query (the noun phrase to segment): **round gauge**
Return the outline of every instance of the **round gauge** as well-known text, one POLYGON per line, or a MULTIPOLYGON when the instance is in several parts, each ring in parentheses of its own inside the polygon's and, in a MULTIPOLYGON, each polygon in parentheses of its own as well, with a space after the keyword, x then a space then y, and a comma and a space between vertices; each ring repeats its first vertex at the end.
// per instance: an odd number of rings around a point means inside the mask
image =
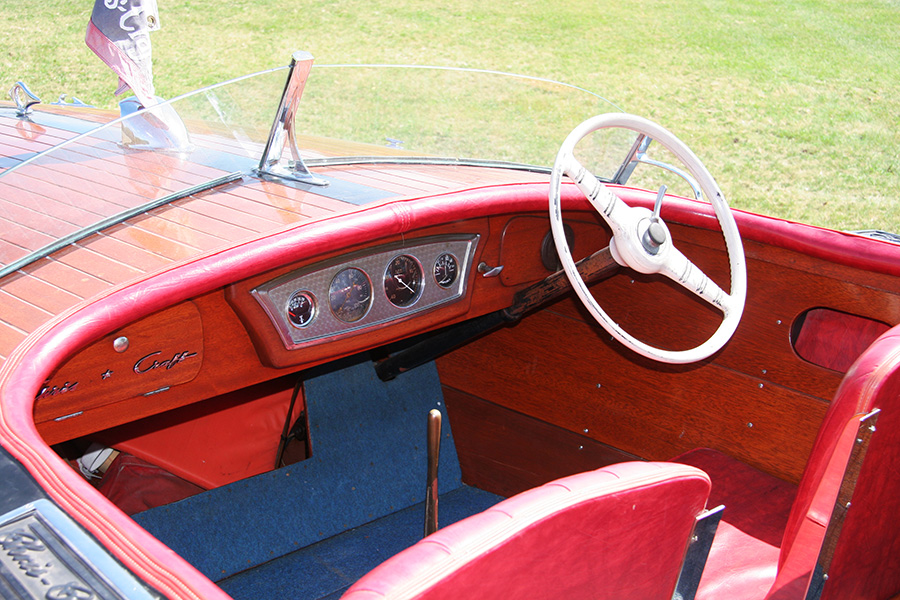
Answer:
POLYGON ((367 314, 372 302, 372 289, 370 280, 366 273, 357 268, 351 267, 342 270, 333 278, 329 288, 329 301, 331 310, 335 317, 342 321, 349 323, 355 322, 361 319, 367 314))
POLYGON ((415 303, 422 293, 423 287, 422 267, 414 257, 407 255, 400 255, 391 260, 385 271, 384 278, 384 290, 389 302, 398 307, 406 307, 415 303))
POLYGON ((449 288, 456 282, 459 271, 457 258, 453 254, 447 253, 443 253, 436 259, 433 269, 433 273, 436 283, 443 288, 449 288))
POLYGON ((316 304, 315 297, 310 292, 304 291, 295 291, 289 299, 287 306, 287 312, 290 322, 296 327, 303 328, 310 324, 316 315, 316 304))

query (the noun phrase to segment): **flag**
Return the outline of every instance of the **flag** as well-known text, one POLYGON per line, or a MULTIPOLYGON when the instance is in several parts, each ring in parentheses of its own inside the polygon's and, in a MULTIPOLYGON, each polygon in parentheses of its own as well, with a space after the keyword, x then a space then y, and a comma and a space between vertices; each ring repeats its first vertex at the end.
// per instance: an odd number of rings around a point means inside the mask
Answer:
POLYGON ((142 105, 148 107, 156 104, 152 73, 152 60, 149 33, 159 29, 159 18, 156 0, 96 0, 85 38, 87 46, 118 75, 120 85, 116 91, 117 95, 130 88, 142 105))

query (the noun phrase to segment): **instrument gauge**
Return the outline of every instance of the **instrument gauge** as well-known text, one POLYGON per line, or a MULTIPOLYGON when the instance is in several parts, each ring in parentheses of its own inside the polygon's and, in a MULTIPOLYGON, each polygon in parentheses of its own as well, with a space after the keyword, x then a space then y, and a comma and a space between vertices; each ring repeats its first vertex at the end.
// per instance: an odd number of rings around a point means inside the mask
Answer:
POLYGON ((287 305, 287 312, 290 323, 294 326, 299 328, 303 328, 307 326, 312 322, 316 315, 317 309, 315 297, 311 292, 298 290, 292 294, 287 305))
POLYGON ((329 287, 329 303, 332 312, 337 319, 347 323, 352 323, 360 320, 367 314, 372 303, 372 284, 367 274, 359 268, 349 267, 342 270, 335 275, 329 287))
POLYGON ((433 271, 433 275, 436 282, 439 286, 446 289, 450 287, 456 282, 459 272, 459 264, 457 259, 453 254, 445 252, 438 256, 434 264, 433 271))
POLYGON ((421 295, 423 288, 423 270, 417 259, 409 255, 399 255, 392 259, 386 268, 384 275, 384 290, 388 299, 393 305, 401 308, 410 306, 416 302, 421 295))

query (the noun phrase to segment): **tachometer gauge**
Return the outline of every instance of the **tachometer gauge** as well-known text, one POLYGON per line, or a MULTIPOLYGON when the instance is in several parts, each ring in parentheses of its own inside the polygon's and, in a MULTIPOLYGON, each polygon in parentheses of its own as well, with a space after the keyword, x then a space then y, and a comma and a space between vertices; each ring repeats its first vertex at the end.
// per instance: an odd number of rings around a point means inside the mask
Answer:
POLYGON ((307 291, 295 291, 289 299, 287 306, 287 312, 289 320, 294 327, 303 328, 310 324, 316 315, 316 303, 314 295, 307 291))
POLYGON ((421 295, 423 287, 422 267, 416 259, 409 255, 399 255, 392 259, 384 272, 384 290, 389 302, 398 307, 406 307, 415 303, 421 295))
POLYGON ((329 288, 329 301, 331 310, 335 317, 344 322, 351 323, 362 319, 367 313, 372 303, 372 286, 368 276, 359 268, 349 267, 342 270, 333 278, 329 288))
POLYGON ((439 286, 446 289, 452 286, 458 277, 458 261, 454 255, 449 253, 442 253, 435 261, 433 269, 433 275, 435 280, 439 286))

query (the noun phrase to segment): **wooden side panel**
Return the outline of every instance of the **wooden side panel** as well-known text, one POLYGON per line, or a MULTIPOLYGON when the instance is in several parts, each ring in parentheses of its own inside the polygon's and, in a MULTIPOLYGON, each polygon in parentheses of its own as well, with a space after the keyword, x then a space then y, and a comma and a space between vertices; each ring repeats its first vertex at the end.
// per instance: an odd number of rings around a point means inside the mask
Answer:
POLYGON ((516 325, 481 339, 438 361, 442 381, 448 386, 589 437, 620 450, 651 460, 666 460, 695 447, 714 447, 787 480, 798 480, 827 406, 823 401, 777 385, 759 385, 759 379, 716 365, 656 368, 625 355, 594 325, 547 310, 527 317, 516 325))
MULTIPOLYGON (((85 404, 66 398, 66 405, 56 407, 57 413, 71 418, 54 421, 55 415, 38 416, 37 411, 48 411, 41 400, 36 405, 37 429, 48 443, 52 444, 88 434, 189 404, 280 376, 287 372, 266 368, 260 364, 245 331, 219 292, 195 298, 192 302, 177 306, 157 314, 188 317, 187 323, 177 320, 167 329, 155 329, 144 320, 122 330, 136 328, 150 333, 149 341, 153 347, 165 335, 186 335, 188 327, 192 327, 192 335, 201 336, 193 340, 194 346, 177 345, 170 348, 175 353, 200 347, 202 352, 195 357, 187 357, 170 370, 181 372, 168 375, 184 383, 137 389, 127 393, 105 394, 116 389, 106 388, 105 393, 85 404), (158 393, 146 396, 140 394, 157 389, 158 393), (191 324, 196 318, 201 325, 199 329, 191 324)), ((116 332, 94 344, 101 353, 109 351, 112 341, 123 332, 116 332)), ((159 367, 150 372, 154 377, 164 375, 165 367, 159 367)), ((71 362, 84 360, 81 356, 92 347, 74 356, 71 362)), ((134 363, 129 361, 122 368, 133 370, 134 363)), ((66 380, 55 375, 51 381, 66 380)), ((145 354, 130 353, 141 359, 145 354)), ((78 368, 78 373, 89 373, 78 368)))
POLYGON ((444 387, 444 398, 452 426, 464 483, 504 496, 511 496, 559 478, 636 458, 584 436, 490 403, 452 388, 444 387))

